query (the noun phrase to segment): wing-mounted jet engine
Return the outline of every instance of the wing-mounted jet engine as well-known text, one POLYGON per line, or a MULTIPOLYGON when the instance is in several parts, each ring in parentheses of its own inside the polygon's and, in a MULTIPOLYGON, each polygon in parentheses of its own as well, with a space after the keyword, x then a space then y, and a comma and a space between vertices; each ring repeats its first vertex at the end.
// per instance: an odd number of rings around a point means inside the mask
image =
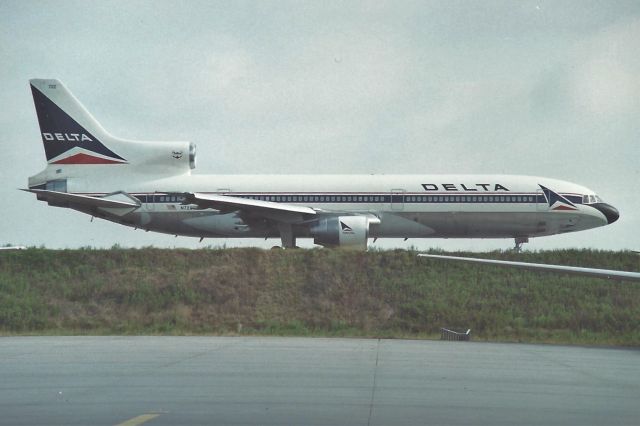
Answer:
POLYGON ((339 247, 360 250, 366 250, 371 226, 380 225, 380 219, 374 216, 337 216, 320 218, 316 223, 311 226, 310 232, 314 239, 314 243, 320 245, 327 247, 339 247))

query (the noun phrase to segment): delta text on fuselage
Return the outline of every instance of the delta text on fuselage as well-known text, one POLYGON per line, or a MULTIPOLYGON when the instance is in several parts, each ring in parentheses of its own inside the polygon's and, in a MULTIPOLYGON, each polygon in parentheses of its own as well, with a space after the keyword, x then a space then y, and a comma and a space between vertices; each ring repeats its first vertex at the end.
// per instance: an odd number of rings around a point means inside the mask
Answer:
POLYGON ((471 192, 478 191, 510 191, 506 187, 498 183, 493 184, 483 183, 468 184, 460 183, 462 184, 444 183, 439 184, 429 183, 423 183, 422 186, 425 191, 438 191, 442 190, 447 191, 467 191, 471 192))

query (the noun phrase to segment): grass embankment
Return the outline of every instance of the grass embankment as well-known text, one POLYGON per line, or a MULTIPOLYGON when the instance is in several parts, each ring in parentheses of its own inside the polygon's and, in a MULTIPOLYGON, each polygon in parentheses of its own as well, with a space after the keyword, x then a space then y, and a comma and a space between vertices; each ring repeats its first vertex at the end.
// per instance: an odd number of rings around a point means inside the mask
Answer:
MULTIPOLYGON (((543 342, 640 346, 640 285, 570 276, 445 262, 417 258, 413 252, 399 251, 357 253, 329 250, 266 251, 256 249, 202 250, 148 249, 81 250, 55 250, 35 249, 0 253, 0 334, 244 334, 429 338, 438 336, 440 327, 471 329, 475 340, 543 342)), ((566 250, 523 254, 493 252, 476 256, 630 270, 638 270, 640 257, 634 253, 566 250)))

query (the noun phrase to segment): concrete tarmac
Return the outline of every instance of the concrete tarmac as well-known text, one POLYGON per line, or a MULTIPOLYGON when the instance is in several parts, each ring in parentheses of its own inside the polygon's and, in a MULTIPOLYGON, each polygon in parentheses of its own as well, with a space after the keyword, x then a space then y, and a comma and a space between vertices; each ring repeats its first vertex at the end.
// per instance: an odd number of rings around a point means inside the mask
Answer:
POLYGON ((185 424, 230 425, 640 425, 640 351, 631 349, 608 349, 542 345, 355 339, 233 337, 0 337, 0 425, 180 425, 185 424))

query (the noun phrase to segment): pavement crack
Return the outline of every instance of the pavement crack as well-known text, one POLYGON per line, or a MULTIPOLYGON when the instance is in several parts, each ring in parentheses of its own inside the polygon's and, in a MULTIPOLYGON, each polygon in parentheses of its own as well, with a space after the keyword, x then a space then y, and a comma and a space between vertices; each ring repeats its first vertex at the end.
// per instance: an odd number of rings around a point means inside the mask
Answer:
POLYGON ((376 357, 374 370, 373 381, 371 396, 369 407, 369 413, 368 417, 367 426, 370 426, 371 422, 374 401, 375 397, 376 385, 378 366, 379 358, 380 340, 378 338, 376 348, 376 357))
POLYGON ((218 351, 226 349, 230 347, 238 345, 239 342, 231 342, 224 344, 220 345, 213 348, 202 351, 171 361, 165 363, 153 368, 164 368, 169 367, 195 359, 218 351))

